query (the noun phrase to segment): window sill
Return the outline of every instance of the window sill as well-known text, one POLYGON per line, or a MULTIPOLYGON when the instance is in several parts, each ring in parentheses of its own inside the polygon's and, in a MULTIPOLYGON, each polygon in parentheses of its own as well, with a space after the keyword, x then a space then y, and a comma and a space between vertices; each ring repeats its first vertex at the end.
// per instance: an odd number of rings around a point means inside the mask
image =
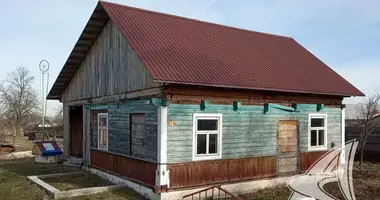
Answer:
POLYGON ((329 150, 328 149, 327 147, 319 147, 313 148, 309 147, 308 150, 308 152, 325 151, 329 150))
POLYGON ((98 148, 99 150, 108 151, 108 147, 106 146, 99 146, 98 148))
POLYGON ((221 155, 205 155, 203 156, 193 156, 193 159, 191 160, 196 161, 210 160, 214 160, 221 159, 221 155))

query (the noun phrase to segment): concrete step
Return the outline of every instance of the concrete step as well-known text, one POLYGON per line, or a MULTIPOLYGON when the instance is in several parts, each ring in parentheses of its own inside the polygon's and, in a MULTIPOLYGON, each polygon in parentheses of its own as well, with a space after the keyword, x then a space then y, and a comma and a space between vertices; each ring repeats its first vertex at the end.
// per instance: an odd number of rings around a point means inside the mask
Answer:
POLYGON ((82 158, 73 157, 69 157, 68 160, 63 163, 64 165, 74 167, 80 168, 82 164, 83 160, 82 158))

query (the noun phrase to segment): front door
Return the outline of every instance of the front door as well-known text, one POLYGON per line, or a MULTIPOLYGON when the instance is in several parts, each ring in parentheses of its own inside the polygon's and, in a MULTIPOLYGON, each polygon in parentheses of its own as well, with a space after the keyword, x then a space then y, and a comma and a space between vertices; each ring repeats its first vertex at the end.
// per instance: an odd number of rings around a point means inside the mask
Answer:
POLYGON ((298 140, 297 121, 293 120, 279 120, 278 131, 278 174, 291 174, 297 172, 298 160, 298 140))
POLYGON ((83 110, 82 106, 72 106, 74 107, 70 107, 70 114, 69 118, 70 122, 70 155, 78 157, 82 157, 83 143, 83 110))

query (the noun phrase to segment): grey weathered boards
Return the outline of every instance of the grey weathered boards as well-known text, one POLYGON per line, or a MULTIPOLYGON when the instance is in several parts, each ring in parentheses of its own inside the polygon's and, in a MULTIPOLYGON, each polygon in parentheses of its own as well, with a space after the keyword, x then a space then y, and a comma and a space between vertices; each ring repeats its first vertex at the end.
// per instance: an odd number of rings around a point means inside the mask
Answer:
POLYGON ((157 161, 157 107, 151 104, 149 99, 145 100, 128 100, 117 103, 102 105, 86 105, 85 108, 91 110, 92 115, 91 116, 91 147, 96 149, 98 136, 97 129, 97 119, 96 117, 98 112, 108 112, 108 141, 109 139, 108 148, 109 152, 133 157, 151 161, 157 161), (140 134, 138 141, 133 142, 133 147, 131 153, 131 146, 130 118, 131 114, 137 114, 140 116, 140 125, 143 125, 143 134, 140 134), (143 117, 143 122, 141 121, 141 117, 143 117))
POLYGON ((161 85, 160 83, 154 83, 136 54, 131 48, 127 41, 121 34, 114 24, 109 21, 105 26, 78 69, 78 70, 63 93, 62 101, 66 102, 110 95, 147 88, 153 87, 161 85))
POLYGON ((175 125, 168 127, 167 155, 168 163, 176 163, 192 161, 193 144, 193 113, 223 113, 222 159, 227 159, 249 157, 256 157, 273 155, 277 155, 277 140, 278 124, 279 120, 296 120, 299 122, 300 146, 300 152, 308 152, 308 113, 323 113, 327 114, 327 121, 328 125, 327 130, 328 138, 327 136, 328 147, 331 148, 331 142, 336 146, 341 144, 341 108, 335 108, 325 107, 318 112, 316 104, 299 104, 297 108, 297 112, 291 112, 278 109, 272 109, 264 115, 264 106, 241 106, 235 112, 232 105, 206 105, 205 111, 201 111, 199 105, 181 104, 170 104, 168 107, 168 120, 173 120, 175 125))
POLYGON ((281 174, 289 173, 293 173, 297 172, 298 168, 297 169, 298 163, 299 154, 298 141, 298 136, 297 121, 293 120, 280 120, 278 124, 278 157, 277 155, 278 163, 278 173, 281 174))

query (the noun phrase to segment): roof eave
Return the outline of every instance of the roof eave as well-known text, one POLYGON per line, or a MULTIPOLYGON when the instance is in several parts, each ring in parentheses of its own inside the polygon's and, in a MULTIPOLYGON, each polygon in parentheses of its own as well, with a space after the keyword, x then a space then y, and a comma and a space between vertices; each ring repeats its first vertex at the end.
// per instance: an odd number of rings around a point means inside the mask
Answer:
POLYGON ((104 25, 108 22, 109 16, 106 12, 99 1, 91 16, 78 39, 66 61, 56 80, 48 94, 46 99, 58 100, 61 96, 65 89, 68 85, 82 62, 91 48, 93 44, 102 30, 104 25))
POLYGON ((335 93, 313 92, 309 91, 305 91, 287 90, 279 89, 263 88, 249 87, 237 86, 221 85, 205 84, 197 83, 179 82, 173 81, 157 80, 153 80, 154 82, 172 84, 190 85, 197 86, 204 86, 213 87, 226 88, 245 89, 255 90, 266 91, 285 92, 297 93, 306 94, 325 95, 337 96, 346 97, 365 96, 362 92, 358 90, 358 93, 354 94, 347 94, 341 93, 343 94, 335 93))

